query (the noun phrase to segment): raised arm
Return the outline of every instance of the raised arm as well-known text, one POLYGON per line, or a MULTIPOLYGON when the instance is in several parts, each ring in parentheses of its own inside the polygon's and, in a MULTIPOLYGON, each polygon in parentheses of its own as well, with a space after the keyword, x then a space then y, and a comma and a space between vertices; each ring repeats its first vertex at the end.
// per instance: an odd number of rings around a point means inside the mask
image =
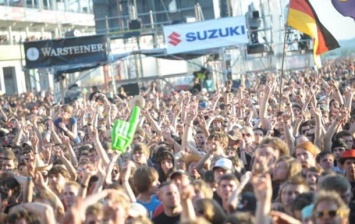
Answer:
POLYGON ((127 169, 124 176, 123 177, 123 186, 129 198, 132 203, 136 202, 136 198, 129 182, 129 179, 131 175, 133 164, 133 162, 131 161, 127 161, 127 169))
POLYGON ((238 187, 233 192, 231 196, 228 201, 228 214, 231 214, 236 210, 239 203, 239 198, 240 194, 244 188, 249 182, 251 179, 252 175, 250 171, 248 171, 241 177, 241 181, 238 187))
POLYGON ((252 186, 254 190, 254 194, 257 200, 257 206, 255 215, 257 224, 265 223, 270 223, 269 214, 271 210, 272 190, 271 178, 266 164, 268 163, 264 158, 260 158, 255 161, 253 168, 252 186))
POLYGON ((99 138, 98 132, 96 128, 91 127, 89 131, 90 137, 93 141, 94 146, 96 150, 96 151, 101 159, 102 159, 105 166, 108 164, 109 164, 110 161, 107 154, 100 141, 99 138))
POLYGON ((193 138, 192 133, 193 122, 197 116, 198 112, 197 113, 197 109, 191 108, 188 112, 187 116, 186 117, 186 123, 184 129, 182 140, 182 147, 184 150, 186 146, 187 148, 191 143, 192 147, 189 147, 189 148, 194 151, 192 152, 198 154, 198 151, 194 149, 196 149, 196 144, 193 138))
POLYGON ((191 185, 187 185, 180 190, 180 194, 182 210, 180 217, 180 223, 190 222, 195 220, 196 219, 196 215, 194 207, 192 200, 193 196, 195 195, 193 186, 191 185))
POLYGON ((344 110, 340 111, 339 112, 334 120, 333 120, 326 133, 324 136, 324 150, 326 150, 330 151, 331 149, 332 142, 332 138, 336 132, 338 128, 339 128, 343 121, 345 121, 347 116, 347 112, 344 110))
POLYGON ((70 175, 71 180, 74 181, 76 180, 77 176, 77 172, 76 170, 70 161, 65 157, 63 152, 61 148, 58 146, 54 146, 54 151, 59 158, 62 162, 68 171, 70 175))
POLYGON ((61 139, 64 144, 69 155, 70 161, 73 167, 77 167, 78 165, 78 161, 75 153, 73 148, 72 147, 69 137, 68 137, 64 135, 63 136, 62 134, 61 139))

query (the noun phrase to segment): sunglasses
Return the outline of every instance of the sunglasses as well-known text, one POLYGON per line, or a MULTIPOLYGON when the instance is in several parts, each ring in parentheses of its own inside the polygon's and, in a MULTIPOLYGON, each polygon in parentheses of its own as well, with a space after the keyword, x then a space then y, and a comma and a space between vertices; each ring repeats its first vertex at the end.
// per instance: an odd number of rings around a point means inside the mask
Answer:
POLYGON ((315 214, 317 218, 321 218, 325 215, 329 215, 328 216, 333 218, 334 217, 338 215, 339 214, 339 210, 326 210, 322 211, 319 211, 315 212, 315 214))
POLYGON ((248 136, 246 137, 251 137, 251 134, 249 133, 243 133, 242 135, 243 137, 248 136))

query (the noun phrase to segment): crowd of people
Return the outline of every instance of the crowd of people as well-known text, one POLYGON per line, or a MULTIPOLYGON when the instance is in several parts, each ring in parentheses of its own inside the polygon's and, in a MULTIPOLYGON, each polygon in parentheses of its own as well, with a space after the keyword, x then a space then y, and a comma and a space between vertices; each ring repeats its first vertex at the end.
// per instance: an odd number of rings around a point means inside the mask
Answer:
POLYGON ((281 79, 273 73, 260 74, 252 77, 244 76, 238 89, 232 89, 233 80, 215 84, 215 91, 209 91, 196 79, 194 91, 162 93, 155 82, 139 96, 127 96, 122 88, 114 98, 108 97, 94 86, 88 94, 68 104, 54 103, 53 91, 49 90, 42 95, 30 92, 14 96, 0 96, 0 168, 0 223, 13 224, 55 224, 134 223, 139 224, 210 223, 214 224, 257 223, 316 223, 355 223, 355 111, 353 98, 355 87, 355 58, 343 58, 326 62, 320 71, 308 70, 293 72, 281 79), (123 152, 112 149, 112 126, 116 120, 129 120, 133 105, 141 106, 140 120, 131 145, 123 152))

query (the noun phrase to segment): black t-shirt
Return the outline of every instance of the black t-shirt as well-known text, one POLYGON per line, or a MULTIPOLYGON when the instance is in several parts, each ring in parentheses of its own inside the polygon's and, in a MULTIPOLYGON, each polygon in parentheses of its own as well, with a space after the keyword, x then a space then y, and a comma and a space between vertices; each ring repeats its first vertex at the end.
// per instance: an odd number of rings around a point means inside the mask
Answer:
POLYGON ((166 215, 165 212, 163 212, 157 216, 152 220, 154 224, 175 224, 179 223, 180 219, 180 215, 171 217, 166 215))
POLYGON ((348 206, 349 206, 350 210, 349 217, 349 223, 355 223, 355 202, 350 202, 348 206))
POLYGON ((351 186, 352 197, 351 200, 352 201, 355 203, 355 181, 349 181, 349 182, 351 186))
POLYGON ((213 194, 213 199, 220 205, 221 205, 222 208, 223 206, 222 198, 218 195, 217 191, 214 191, 213 194))

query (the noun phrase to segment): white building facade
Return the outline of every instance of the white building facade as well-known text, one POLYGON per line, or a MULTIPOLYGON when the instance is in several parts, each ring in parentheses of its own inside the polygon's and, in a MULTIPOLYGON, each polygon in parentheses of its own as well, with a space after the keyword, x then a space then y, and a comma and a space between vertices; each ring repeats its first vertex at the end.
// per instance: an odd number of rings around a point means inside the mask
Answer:
POLYGON ((23 93, 29 91, 34 91, 45 90, 53 86, 53 76, 48 69, 35 69, 29 70, 25 68, 23 44, 24 41, 34 41, 50 39, 61 38, 68 34, 70 35, 74 30, 84 34, 93 34, 95 31, 95 24, 91 0, 55 0, 0 0, 0 91, 10 95, 23 93))

